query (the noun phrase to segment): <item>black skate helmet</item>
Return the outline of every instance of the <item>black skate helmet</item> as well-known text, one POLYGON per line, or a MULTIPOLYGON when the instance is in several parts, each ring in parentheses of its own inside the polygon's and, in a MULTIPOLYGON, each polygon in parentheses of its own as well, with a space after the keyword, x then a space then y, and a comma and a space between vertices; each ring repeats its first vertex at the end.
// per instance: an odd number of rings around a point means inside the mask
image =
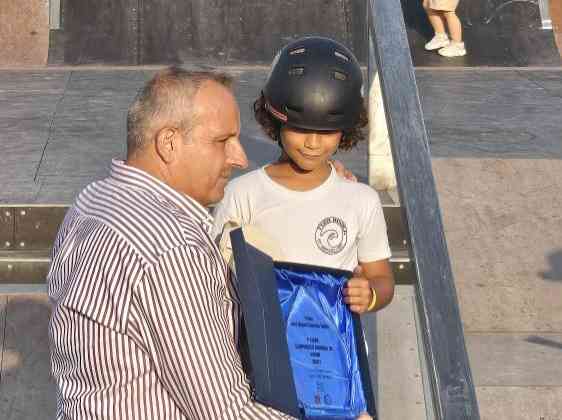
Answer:
POLYGON ((347 130, 355 126, 359 119, 363 99, 361 94, 362 84, 362 75, 360 67, 355 57, 346 47, 331 39, 320 37, 306 37, 293 42, 282 49, 275 58, 266 84, 262 92, 265 100, 265 107, 274 118, 292 127, 317 131, 347 130))

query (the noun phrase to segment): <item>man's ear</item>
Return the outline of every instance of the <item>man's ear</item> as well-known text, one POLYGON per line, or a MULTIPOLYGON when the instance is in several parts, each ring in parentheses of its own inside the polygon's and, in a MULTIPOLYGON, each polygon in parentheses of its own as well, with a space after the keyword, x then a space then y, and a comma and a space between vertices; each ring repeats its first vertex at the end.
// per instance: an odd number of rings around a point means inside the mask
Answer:
POLYGON ((179 143, 181 140, 178 130, 171 128, 163 128, 158 131, 156 135, 155 144, 156 152, 165 163, 169 163, 173 162, 178 151, 179 143))

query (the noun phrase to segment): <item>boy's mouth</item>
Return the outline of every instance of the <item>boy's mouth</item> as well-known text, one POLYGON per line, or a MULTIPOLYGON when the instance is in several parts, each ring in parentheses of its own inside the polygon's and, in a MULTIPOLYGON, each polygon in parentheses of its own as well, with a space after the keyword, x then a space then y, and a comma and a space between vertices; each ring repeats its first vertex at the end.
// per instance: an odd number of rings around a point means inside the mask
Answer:
POLYGON ((301 152, 301 156, 302 154, 305 158, 312 159, 316 159, 321 157, 323 155, 317 155, 309 154, 301 152))

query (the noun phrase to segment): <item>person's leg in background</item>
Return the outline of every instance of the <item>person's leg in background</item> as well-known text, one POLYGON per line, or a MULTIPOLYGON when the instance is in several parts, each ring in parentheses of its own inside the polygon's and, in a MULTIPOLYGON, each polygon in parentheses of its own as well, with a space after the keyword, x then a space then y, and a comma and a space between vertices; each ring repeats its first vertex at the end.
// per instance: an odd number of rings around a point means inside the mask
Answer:
POLYGON ((443 14, 447 23, 447 27, 448 27, 451 39, 454 42, 462 42, 462 24, 455 11, 446 11, 448 12, 443 12, 443 14))
POLYGON ((435 33, 434 37, 425 45, 425 49, 430 51, 439 49, 445 47, 449 45, 449 39, 446 32, 445 27, 445 21, 442 12, 431 9, 429 2, 429 0, 423 0, 423 6, 427 14, 430 23, 435 33))
POLYGON ((438 53, 443 56, 448 57, 455 57, 462 56, 466 55, 466 51, 464 43, 462 39, 462 24, 455 11, 444 11, 443 14, 445 20, 451 37, 451 41, 449 45, 439 49, 438 53))

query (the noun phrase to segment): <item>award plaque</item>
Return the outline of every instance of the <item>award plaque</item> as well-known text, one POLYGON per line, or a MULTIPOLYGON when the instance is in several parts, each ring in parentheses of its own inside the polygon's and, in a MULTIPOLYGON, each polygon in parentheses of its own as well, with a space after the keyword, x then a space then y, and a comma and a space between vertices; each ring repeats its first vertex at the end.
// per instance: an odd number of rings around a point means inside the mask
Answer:
POLYGON ((351 272, 307 265, 282 262, 273 262, 271 258, 245 242, 242 231, 238 229, 230 233, 236 268, 236 281, 243 312, 247 343, 249 375, 256 401, 301 419, 312 420, 353 420, 365 411, 375 416, 375 410, 363 334, 358 316, 351 313, 344 301, 342 291, 346 281, 352 276, 351 272))

